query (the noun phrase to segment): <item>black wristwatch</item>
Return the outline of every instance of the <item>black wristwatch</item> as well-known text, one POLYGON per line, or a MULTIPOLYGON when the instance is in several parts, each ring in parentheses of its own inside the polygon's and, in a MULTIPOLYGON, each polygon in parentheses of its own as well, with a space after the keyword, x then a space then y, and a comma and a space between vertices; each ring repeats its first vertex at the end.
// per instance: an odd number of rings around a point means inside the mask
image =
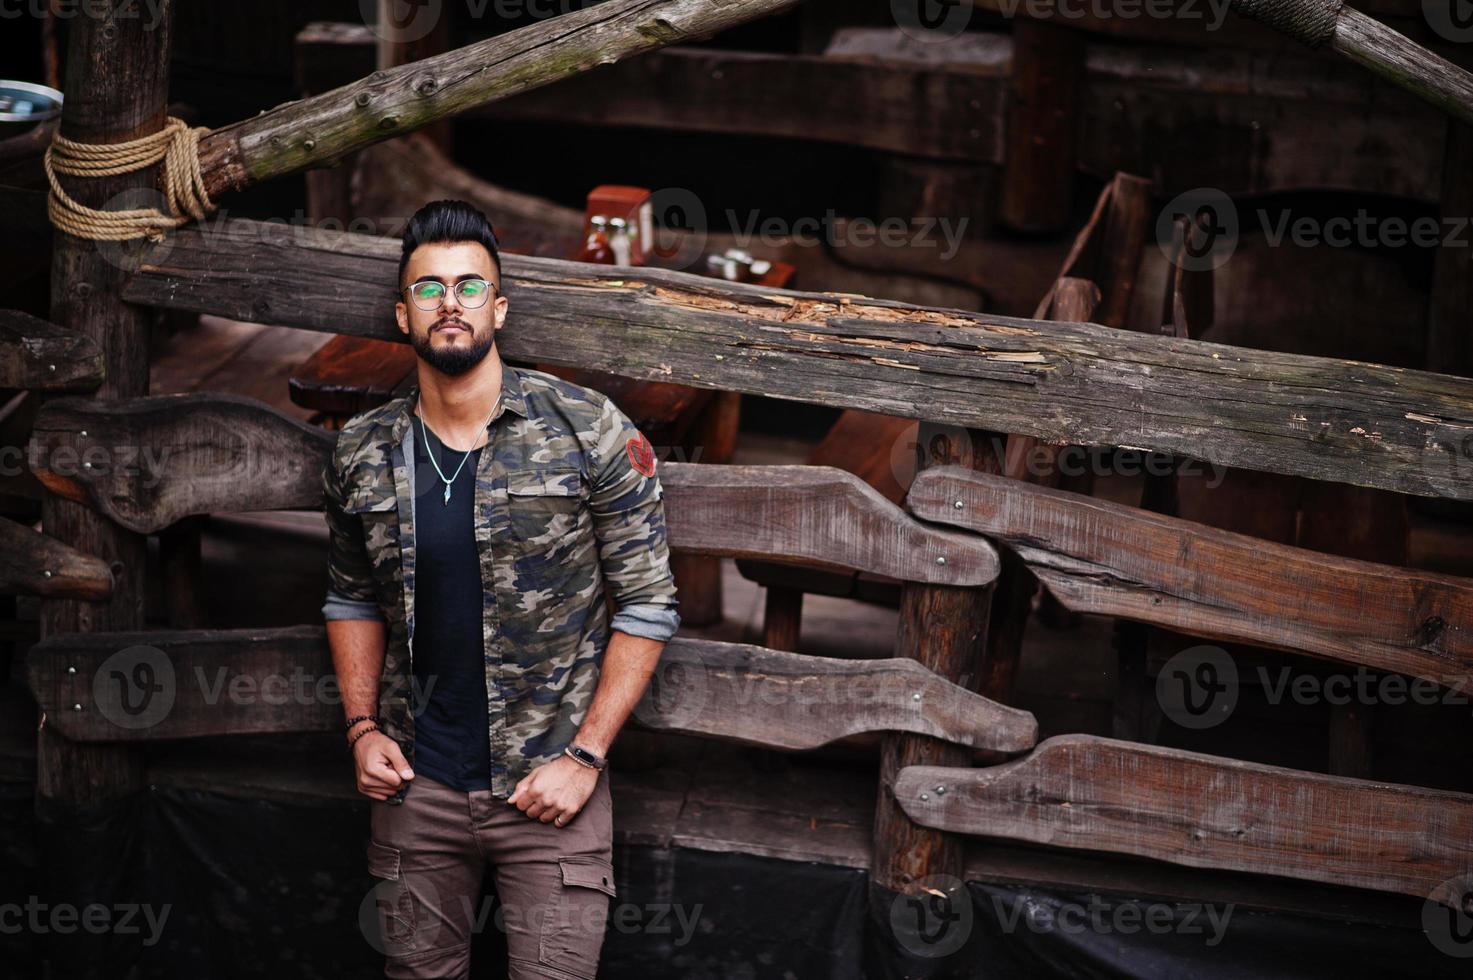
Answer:
POLYGON ((581 764, 602 771, 608 763, 605 758, 579 746, 570 744, 564 752, 581 764))

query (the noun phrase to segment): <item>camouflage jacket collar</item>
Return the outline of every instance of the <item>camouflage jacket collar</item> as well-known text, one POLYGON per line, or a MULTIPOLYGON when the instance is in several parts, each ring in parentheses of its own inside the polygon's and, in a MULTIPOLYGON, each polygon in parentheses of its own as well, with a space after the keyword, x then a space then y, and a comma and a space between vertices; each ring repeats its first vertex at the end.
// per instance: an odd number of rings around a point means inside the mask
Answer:
MULTIPOLYGON (((507 411, 514 412, 524 418, 529 418, 523 390, 521 375, 517 367, 502 362, 502 380, 497 409, 491 414, 493 422, 507 411)), ((415 417, 415 409, 419 401, 420 387, 416 381, 401 398, 391 420, 391 438, 393 444, 402 444, 408 429, 412 424, 415 417)))

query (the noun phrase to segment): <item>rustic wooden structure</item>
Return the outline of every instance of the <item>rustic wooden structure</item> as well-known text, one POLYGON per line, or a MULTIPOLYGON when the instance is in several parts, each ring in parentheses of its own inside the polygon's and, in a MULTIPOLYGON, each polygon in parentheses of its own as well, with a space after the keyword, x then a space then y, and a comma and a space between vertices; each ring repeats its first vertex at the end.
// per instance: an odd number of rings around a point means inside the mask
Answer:
MULTIPOLYGON (((1437 903, 1463 900, 1453 882, 1472 873, 1473 795, 1291 770, 1135 742, 1080 736, 1040 739, 1034 716, 1008 703, 1018 655, 1017 627, 1037 578, 1065 607, 1459 687, 1473 664, 1473 583, 1311 552, 1061 490, 1016 462, 1027 451, 1073 445, 1137 447, 1247 469, 1455 501, 1473 501, 1473 381, 1452 375, 1201 342, 1201 282, 1172 277, 1158 333, 1125 331, 1146 196, 1140 181, 1115 180, 1032 318, 1009 317, 846 294, 763 289, 659 269, 613 269, 533 256, 506 256, 505 288, 519 315, 501 341, 507 355, 726 392, 746 392, 920 421, 923 442, 943 424, 966 429, 975 449, 952 448, 920 473, 902 508, 859 478, 828 467, 665 466, 672 547, 687 553, 754 558, 889 577, 902 583, 896 658, 850 663, 783 650, 794 638, 770 637, 767 647, 677 639, 642 726, 792 751, 878 733, 880 774, 868 866, 877 896, 918 892, 932 876, 966 877, 965 834, 1426 897, 1437 903), (720 692, 755 683, 775 693, 738 704, 720 692)), ((317 681, 332 673, 321 628, 142 630, 143 537, 204 514, 316 508, 332 433, 280 415, 251 399, 209 394, 149 396, 146 310, 181 310, 401 342, 389 316, 397 241, 234 219, 178 231, 112 265, 89 242, 55 234, 52 324, 8 314, 0 321, 4 384, 48 392, 33 434, 47 495, 43 532, 0 524, 11 559, 0 572, 0 588, 45 596, 43 640, 27 654, 29 688, 44 712, 37 792, 53 814, 138 789, 140 741, 335 729, 340 720, 332 703, 216 704, 202 686, 180 681, 172 710, 149 727, 120 726, 96 674, 120 647, 151 646, 187 681, 220 662, 259 682, 299 671, 317 681), (149 466, 92 465, 88 452, 127 446, 149 466)), ((211 196, 327 162, 511 93, 788 7, 792 0, 612 2, 365 79, 209 134, 200 150, 211 196)), ((64 135, 106 143, 162 127, 168 34, 116 36, 85 23, 73 33, 64 135), (102 85, 103 48, 137 86, 102 85)), ((1057 223, 1017 168, 1014 163, 1008 220, 1022 227, 1057 223)), ((1038 61, 950 82, 1037 91, 1038 61)), ((937 125, 928 152, 983 158, 982 136, 937 125)), ((70 193, 85 204, 153 179, 141 173, 113 185, 80 181, 70 193)), ((1043 144, 1039 181, 1055 183, 1078 147, 1043 144)), ((641 61, 675 74, 703 56, 672 52, 641 61)), ((1083 77, 1079 51, 1047 50, 1073 78, 1083 77)))

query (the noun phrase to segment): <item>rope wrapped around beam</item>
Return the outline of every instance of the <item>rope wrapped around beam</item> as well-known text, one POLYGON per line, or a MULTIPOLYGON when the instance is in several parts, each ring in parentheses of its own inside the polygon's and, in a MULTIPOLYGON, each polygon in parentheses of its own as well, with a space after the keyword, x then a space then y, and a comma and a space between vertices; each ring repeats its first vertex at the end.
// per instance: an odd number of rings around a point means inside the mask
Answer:
POLYGON ((1337 22, 1345 0, 1233 0, 1232 7, 1243 16, 1259 21, 1302 42, 1311 48, 1317 48, 1334 39, 1337 22))
POLYGON ((207 127, 191 128, 184 120, 170 116, 164 128, 149 136, 114 144, 88 144, 69 140, 57 133, 45 154, 45 166, 51 190, 48 200, 48 217, 55 227, 78 238, 99 241, 121 241, 145 237, 154 242, 162 241, 166 231, 206 217, 217 208, 207 192, 202 175, 198 149, 201 136, 210 132, 207 127), (156 164, 163 160, 162 180, 170 213, 166 215, 154 208, 107 211, 88 208, 67 195, 56 175, 96 178, 131 173, 156 164))

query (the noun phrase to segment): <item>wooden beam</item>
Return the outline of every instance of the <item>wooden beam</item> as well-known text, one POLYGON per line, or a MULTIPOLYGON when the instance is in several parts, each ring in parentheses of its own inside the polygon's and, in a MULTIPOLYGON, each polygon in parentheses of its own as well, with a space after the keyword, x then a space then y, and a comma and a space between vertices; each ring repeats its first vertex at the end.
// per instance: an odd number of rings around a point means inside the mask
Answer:
POLYGON ((1243 871, 1401 893, 1458 905, 1466 888, 1459 880, 1473 871, 1473 795, 1344 778, 1087 735, 1062 735, 1047 739, 1025 758, 988 768, 910 767, 900 773, 894 792, 907 813, 922 826, 1065 848, 1134 855, 1192 867, 1243 871))
POLYGON ((0 594, 27 594, 52 599, 62 598, 91 601, 106 601, 114 588, 112 572, 106 563, 31 528, 0 517, 0 594))
MULTIPOLYGON (((573 366, 594 365, 613 373, 1028 435, 1050 442, 1146 448, 1221 464, 1433 496, 1473 500, 1473 380, 1356 362, 1125 333, 1099 326, 1006 318, 847 295, 774 290, 659 269, 629 270, 526 256, 505 256, 506 291, 516 311, 498 339, 505 356, 573 366)), ((129 302, 326 331, 404 340, 392 319, 398 240, 238 220, 171 233, 122 291, 129 302)))
MULTIPOLYGON (((321 474, 337 435, 296 421, 251 398, 227 395, 181 394, 108 402, 79 399, 56 400, 43 407, 35 423, 36 475, 55 494, 87 504, 140 534, 158 532, 191 515, 279 509, 321 508, 321 474)), ((997 576, 998 554, 982 537, 921 524, 854 475, 832 467, 727 465, 664 463, 661 470, 671 547, 692 553, 819 564, 915 581, 965 587, 988 584, 997 576)))
MULTIPOLYGON (((322 626, 263 629, 155 631, 57 636, 33 647, 28 655, 29 683, 56 729, 71 740, 93 742, 156 741, 221 735, 337 731, 341 725, 340 693, 322 626)), ((1032 714, 995 703, 950 683, 907 658, 849 661, 769 650, 757 646, 676 637, 666 646, 656 680, 634 712, 638 723, 656 730, 711 736, 775 749, 808 750, 859 732, 913 731, 966 746, 1002 752, 1024 752, 1036 743, 1037 727, 1032 714)))
POLYGON ((1473 580, 1343 558, 1283 545, 1105 501, 948 467, 918 476, 906 502, 919 518, 960 526, 994 537, 1012 547, 1065 606, 1076 611, 1123 617, 1203 637, 1246 642, 1422 678, 1465 692, 1473 689, 1473 580))
POLYGON ((44 320, 16 310, 0 310, 0 387, 46 391, 86 391, 100 387, 104 377, 103 355, 95 339, 79 333, 63 329, 44 320))
POLYGON ((684 551, 728 557, 774 559, 875 574, 901 580, 963 587, 987 585, 996 578, 999 566, 996 552, 989 546, 982 550, 975 536, 933 528, 914 519, 855 475, 835 467, 798 465, 754 466, 663 463, 661 480, 665 490, 670 547, 684 551))
POLYGON ((562 15, 428 59, 377 72, 357 82, 311 98, 290 102, 207 134, 199 143, 200 164, 206 191, 212 198, 294 172, 327 165, 346 154, 459 114, 477 105, 555 82, 595 67, 672 44, 706 38, 724 30, 784 10, 798 0, 613 0, 562 15))

